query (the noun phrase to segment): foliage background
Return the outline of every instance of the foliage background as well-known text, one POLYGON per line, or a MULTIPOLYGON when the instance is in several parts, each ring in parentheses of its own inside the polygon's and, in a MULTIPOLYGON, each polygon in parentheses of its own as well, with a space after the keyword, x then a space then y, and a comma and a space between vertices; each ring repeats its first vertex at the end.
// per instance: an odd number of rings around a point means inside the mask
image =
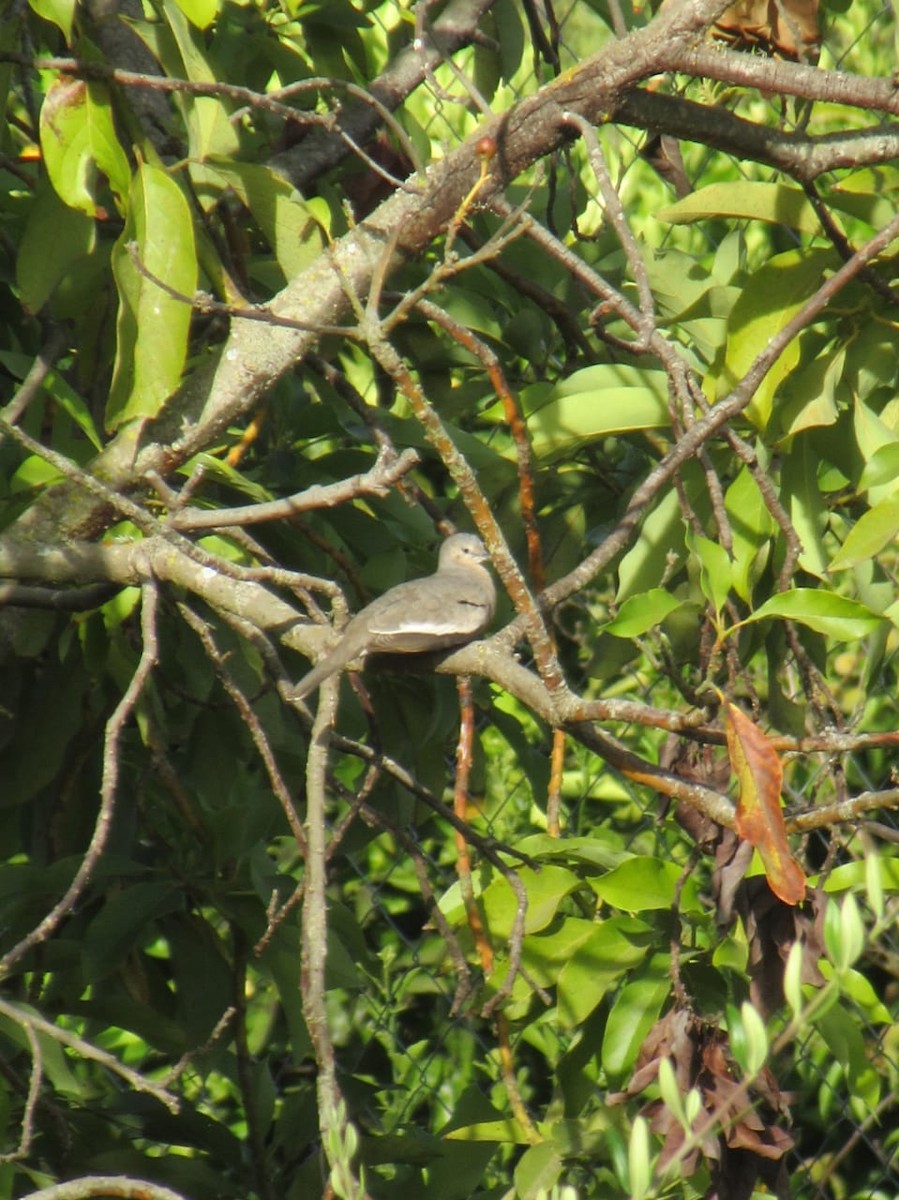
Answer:
POLYGON ((762 1186, 792 1196, 889 1197, 897 1194, 896 669, 899 406, 896 400, 894 15, 889 5, 821 5, 818 67, 794 26, 816 6, 767 7, 718 21, 730 47, 704 33, 723 5, 674 3, 661 13, 614 4, 173 2, 105 8, 35 0, 8 6, 0 30, 5 126, 0 164, 2 460, 2 972, 0 1043, 5 1196, 90 1177, 81 1195, 171 1187, 186 1196, 552 1196, 745 1195, 762 1186), (286 689, 328 640, 326 621, 371 596, 431 567, 437 536, 455 524, 482 532, 504 586, 496 636, 424 673, 395 664, 364 676, 371 700, 345 683, 324 690, 314 731, 286 689), (729 699, 753 715, 783 765, 790 846, 810 878, 804 905, 783 905, 738 845, 720 710, 729 699), (472 693, 446 676, 472 674, 472 693))

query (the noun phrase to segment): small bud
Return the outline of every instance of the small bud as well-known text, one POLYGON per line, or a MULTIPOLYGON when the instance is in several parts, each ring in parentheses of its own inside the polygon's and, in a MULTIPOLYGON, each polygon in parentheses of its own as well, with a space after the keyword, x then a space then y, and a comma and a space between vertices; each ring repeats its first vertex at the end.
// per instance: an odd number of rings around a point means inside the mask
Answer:
POLYGON ((496 143, 494 138, 488 135, 483 135, 476 143, 474 148, 476 156, 480 159, 489 161, 495 156, 497 148, 496 143))

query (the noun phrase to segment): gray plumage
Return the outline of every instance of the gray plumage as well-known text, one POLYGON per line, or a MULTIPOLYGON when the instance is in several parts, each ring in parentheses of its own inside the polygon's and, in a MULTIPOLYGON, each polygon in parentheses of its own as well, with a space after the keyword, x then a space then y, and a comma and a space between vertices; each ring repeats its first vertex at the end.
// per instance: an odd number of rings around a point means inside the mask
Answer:
POLYGON ((370 653, 418 653, 456 647, 474 639, 485 630, 494 614, 496 595, 493 579, 484 564, 489 557, 483 543, 475 535, 462 533, 451 536, 441 545, 436 573, 397 585, 370 603, 349 621, 339 642, 296 686, 293 693, 296 698, 303 698, 347 664, 370 653))

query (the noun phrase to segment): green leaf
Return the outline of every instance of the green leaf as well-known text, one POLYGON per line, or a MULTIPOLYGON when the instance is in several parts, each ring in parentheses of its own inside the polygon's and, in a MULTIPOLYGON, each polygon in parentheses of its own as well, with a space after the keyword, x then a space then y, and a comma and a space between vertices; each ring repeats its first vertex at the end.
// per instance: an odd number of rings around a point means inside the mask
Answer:
MULTIPOLYGON (((813 1023, 833 1056, 844 1068, 850 1089, 854 1091, 864 1086, 866 1090, 871 1084, 872 1068, 865 1050, 865 1044, 857 1018, 841 1001, 823 1013, 815 1016, 813 1023)), ((876 1089, 876 1074, 873 1082, 876 1089)))
POLYGON ((593 935, 576 949, 560 973, 558 983, 558 1004, 559 1018, 565 1028, 574 1028, 581 1024, 599 1003, 611 985, 622 975, 643 961, 648 953, 652 931, 649 925, 638 919, 622 916, 610 918, 597 926, 593 935))
POLYGON ((732 1051, 745 1077, 751 1078, 756 1076, 764 1065, 768 1054, 768 1039, 764 1021, 756 1008, 748 1001, 744 1001, 738 1015, 733 1011, 728 1022, 732 1051))
POLYGON ((516 1120, 509 1118, 490 1121, 484 1121, 456 1128, 442 1135, 448 1140, 521 1144, 528 1144, 529 1140, 527 1133, 516 1120))
MULTIPOLYGON (((650 856, 635 856, 601 877, 589 880, 592 888, 603 901, 627 912, 634 912, 672 908, 678 883, 683 874, 682 868, 670 861, 650 856)), ((680 897, 680 911, 701 911, 695 879, 688 877, 680 897)))
POLYGON ((808 428, 818 428, 833 425, 838 419, 840 411, 837 394, 837 389, 842 379, 845 367, 846 353, 844 348, 837 349, 830 343, 821 354, 805 367, 801 367, 791 376, 789 393, 780 410, 780 424, 786 439, 808 428))
POLYGON ((894 485, 899 477, 899 441, 895 442, 888 442, 880 446, 867 461, 858 484, 858 491, 864 492, 871 488, 884 484, 894 485))
POLYGON ((751 615, 733 629, 765 619, 780 618, 796 621, 824 635, 839 641, 850 641, 868 636, 881 625, 883 618, 860 603, 829 592, 806 588, 797 588, 772 597, 751 615))
MULTIPOLYGON (((550 458, 569 451, 573 445, 620 433, 662 427, 669 425, 667 378, 664 372, 604 364, 579 370, 551 389, 538 384, 522 393, 534 453, 540 458, 550 458)), ((499 410, 493 410, 493 415, 500 419, 499 410)))
MULTIPOLYGON (((619 582, 616 599, 621 604, 631 596, 641 594, 667 580, 685 557, 685 527, 676 488, 672 487, 662 493, 656 505, 644 519, 632 549, 625 554, 619 566, 619 582)), ((710 509, 706 482, 698 463, 692 460, 684 464, 679 473, 680 483, 700 521, 704 521, 710 509)))
POLYGON ((630 1192, 630 1200, 642 1200, 649 1193, 652 1180, 652 1160, 650 1152, 649 1127, 647 1119, 639 1113, 633 1120, 628 1146, 628 1172, 630 1192))
POLYGON ((619 1078, 631 1069, 647 1036, 659 1017, 662 1007, 671 994, 671 980, 669 976, 670 955, 660 954, 653 957, 645 974, 633 979, 624 985, 617 996, 610 1012, 603 1038, 601 1057, 604 1070, 614 1079, 619 1078))
POLYGON ((190 303, 171 296, 138 269, 128 250, 133 238, 139 260, 145 270, 185 297, 192 297, 198 278, 192 219, 188 204, 179 186, 161 168, 145 163, 139 167, 132 190, 127 225, 113 252, 113 268, 120 297, 115 371, 106 412, 106 422, 111 431, 130 418, 154 416, 178 385, 186 355, 191 312, 190 303))
POLYGON ((45 165, 54 188, 66 204, 92 217, 105 216, 105 210, 98 199, 101 188, 101 174, 108 178, 110 186, 123 207, 130 183, 130 168, 115 131, 108 92, 102 84, 66 79, 51 86, 41 108, 40 119, 40 141, 45 165))
POLYGON ((67 43, 71 43, 72 28, 75 12, 76 0, 28 0, 30 8, 39 16, 55 24, 62 31, 67 43))
POLYGON ((874 508, 862 515, 847 536, 840 549, 831 561, 829 570, 836 571, 855 566, 859 563, 875 557, 886 545, 894 540, 899 530, 899 493, 880 501, 874 508))
POLYGON ((520 1200, 542 1200, 557 1181, 562 1172, 563 1162, 553 1142, 544 1142, 530 1147, 523 1155, 514 1170, 514 1180, 516 1193, 520 1200))
MULTIPOLYGON (((545 865, 537 872, 527 867, 517 872, 527 894, 527 910, 525 920, 525 932, 529 934, 544 929, 553 917, 563 899, 580 885, 580 879, 572 872, 559 866, 545 865)), ((506 940, 511 934, 518 907, 518 898, 505 877, 497 877, 485 890, 482 897, 487 923, 494 939, 506 940)))
POLYGON ((727 600, 732 581, 732 565, 730 556, 724 548, 709 539, 694 533, 691 529, 687 529, 685 536, 687 546, 696 556, 700 564, 700 583, 703 594, 716 613, 720 614, 727 600))
MULTIPOLYGON (((850 888, 864 888, 868 879, 866 863, 863 859, 838 865, 828 874, 822 885, 825 892, 830 894, 844 891, 850 888)), ((899 894, 899 858, 888 856, 879 858, 880 885, 891 894, 899 894)))
POLYGON ((660 624, 672 612, 681 607, 681 603, 664 588, 652 588, 648 592, 629 598, 621 607, 615 618, 602 628, 602 632, 626 639, 637 637, 660 624))
POLYGON ((84 936, 83 953, 86 973, 94 983, 112 972, 140 941, 143 931, 159 917, 182 910, 184 906, 184 895, 170 882, 145 882, 136 884, 110 896, 98 915, 91 922, 84 936))
POLYGON ((819 460, 809 438, 800 438, 784 458, 782 472, 782 500, 802 545, 798 564, 806 571, 821 578, 825 577, 828 564, 828 555, 822 538, 828 515, 818 481, 819 460))
MULTIPOLYGON (((190 158, 201 164, 211 157, 229 158, 237 153, 239 146, 238 132, 231 120, 233 106, 229 100, 215 96, 179 96, 188 129, 190 158)), ((174 77, 184 77, 193 82, 217 83, 220 75, 211 61, 203 40, 195 27, 184 17, 188 6, 194 6, 194 0, 188 0, 188 5, 183 5, 172 0, 164 0, 164 10, 177 52, 177 62, 169 47, 163 63, 174 77)), ((200 19, 196 24, 203 28, 204 6, 194 8, 200 19)))
MULTIPOLYGON (((859 450, 866 465, 873 460, 878 452, 886 451, 888 447, 899 445, 899 436, 882 417, 860 399, 857 399, 853 410, 853 429, 859 450)), ((868 500, 871 505, 876 505, 882 500, 894 494, 896 486, 895 479, 890 479, 884 483, 867 486, 868 500)), ((881 380, 889 378, 889 373, 880 376, 881 380)))
POLYGON ((37 185, 34 201, 30 208, 16 263, 16 278, 23 304, 32 313, 37 313, 52 295, 60 281, 78 261, 91 252, 96 242, 95 222, 83 212, 64 203, 57 192, 43 177, 37 185))
POLYGON ((824 934, 828 954, 838 972, 846 971, 856 962, 863 952, 865 943, 865 930, 854 894, 850 890, 839 905, 833 900, 829 901, 825 916, 824 934))
POLYGON ((555 928, 550 932, 532 935, 525 939, 522 956, 522 960, 530 975, 544 988, 554 987, 561 970, 575 952, 594 935, 596 927, 594 922, 581 918, 563 917, 559 928, 555 928))
MULTIPOLYGON (((740 297, 732 309, 728 322, 728 336, 724 365, 716 385, 716 396, 721 398, 740 382, 755 360, 820 285, 827 268, 832 262, 832 252, 823 250, 792 250, 771 258, 747 279, 740 297)), ((763 379, 746 411, 747 416, 762 430, 766 427, 772 412, 774 395, 781 381, 794 369, 799 358, 799 341, 794 337, 763 379)))
POLYGON ((733 539, 730 573, 733 589, 746 603, 750 603, 754 586, 761 575, 770 556, 771 538, 777 527, 748 468, 744 466, 726 492, 725 505, 731 527, 733 539))
POLYGON ((788 227, 809 235, 820 234, 820 223, 811 205, 801 190, 784 184, 742 181, 716 183, 699 189, 655 213, 658 219, 674 225, 720 217, 763 221, 788 227))
POLYGON ((791 946, 785 967, 783 984, 784 994, 794 1018, 798 1017, 803 1007, 803 1000, 801 986, 804 947, 800 940, 795 940, 791 946))
MULTIPOLYGON (((79 1082, 71 1069, 62 1045, 51 1034, 35 1031, 40 1050, 42 1068, 58 1093, 86 1100, 93 1090, 91 1083, 79 1082)), ((40 1016, 47 1021, 47 1016, 28 1005, 7 1001, 8 1006, 14 1012, 9 1015, 0 1013, 0 1030, 13 1044, 21 1047, 26 1053, 30 1053, 31 1047, 25 1031, 25 1023, 28 1017, 40 1016), (18 1012, 22 1014, 23 1021, 15 1019, 18 1012)))
POLYGON ((206 167, 193 172, 195 184, 201 172, 221 181, 222 186, 230 186, 250 211, 266 238, 286 279, 291 279, 311 264, 324 247, 326 233, 330 227, 330 210, 321 198, 303 199, 289 182, 267 165, 235 162, 212 162, 206 167))
POLYGON ((102 443, 86 401, 73 389, 61 375, 54 371, 49 373, 44 385, 48 393, 54 400, 71 418, 97 451, 102 448, 102 443))
POLYGON ((175 0, 181 11, 193 25, 202 30, 207 29, 218 16, 221 6, 220 0, 175 0))

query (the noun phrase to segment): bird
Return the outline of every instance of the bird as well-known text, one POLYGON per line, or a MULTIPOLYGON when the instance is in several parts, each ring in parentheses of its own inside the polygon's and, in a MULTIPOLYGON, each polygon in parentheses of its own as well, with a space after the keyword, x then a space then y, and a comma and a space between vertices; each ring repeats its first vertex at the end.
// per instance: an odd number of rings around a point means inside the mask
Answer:
POLYGON ((441 544, 436 572, 428 576, 398 584, 370 603, 350 619, 338 643, 293 687, 293 698, 302 699, 345 665, 370 653, 419 653, 459 646, 474 639, 487 628, 495 611, 496 591, 492 576, 483 564, 490 558, 480 539, 473 534, 459 533, 449 537, 441 544))

